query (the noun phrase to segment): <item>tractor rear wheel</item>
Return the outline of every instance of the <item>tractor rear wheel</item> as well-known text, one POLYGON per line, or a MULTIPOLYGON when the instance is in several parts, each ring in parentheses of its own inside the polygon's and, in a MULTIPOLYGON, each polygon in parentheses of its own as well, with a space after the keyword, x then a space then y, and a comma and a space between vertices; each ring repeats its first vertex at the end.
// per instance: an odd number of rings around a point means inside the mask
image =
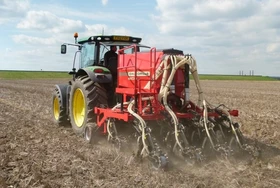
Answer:
POLYGON ((54 121, 54 122, 60 126, 66 126, 70 124, 66 111, 62 104, 63 98, 63 97, 57 88, 56 88, 53 93, 52 96, 52 109, 53 113, 52 113, 54 121))
POLYGON ((69 115, 72 127, 75 133, 79 135, 83 135, 87 124, 96 122, 96 117, 94 113, 94 107, 97 107, 101 105, 107 105, 107 99, 106 90, 97 83, 92 81, 87 75, 85 76, 79 77, 74 81, 73 82, 71 89, 70 96, 69 115))

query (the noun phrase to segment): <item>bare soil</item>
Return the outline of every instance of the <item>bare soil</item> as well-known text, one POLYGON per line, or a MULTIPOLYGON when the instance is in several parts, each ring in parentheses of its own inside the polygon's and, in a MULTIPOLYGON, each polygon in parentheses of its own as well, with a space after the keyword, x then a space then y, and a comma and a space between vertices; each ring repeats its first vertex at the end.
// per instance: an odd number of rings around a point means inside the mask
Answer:
MULTIPOLYGON (((117 153, 112 146, 106 143, 94 145, 89 145, 85 143, 84 139, 75 135, 70 127, 58 127, 52 122, 51 107, 51 94, 55 84, 68 82, 65 80, 48 80, 0 80, 0 187, 104 187, 194 187, 198 188, 209 187, 280 187, 280 82, 217 81, 201 81, 208 102, 215 104, 222 103, 232 108, 240 110, 240 115, 236 120, 242 124, 242 131, 246 137, 255 140, 262 150, 261 158, 252 162, 238 160, 234 162, 220 159, 214 160, 201 166, 192 166, 181 163, 174 168, 166 172, 153 170, 148 163, 134 160, 132 156, 133 151, 117 153)), ((191 83, 192 91, 192 97, 196 97, 194 83, 191 83)))

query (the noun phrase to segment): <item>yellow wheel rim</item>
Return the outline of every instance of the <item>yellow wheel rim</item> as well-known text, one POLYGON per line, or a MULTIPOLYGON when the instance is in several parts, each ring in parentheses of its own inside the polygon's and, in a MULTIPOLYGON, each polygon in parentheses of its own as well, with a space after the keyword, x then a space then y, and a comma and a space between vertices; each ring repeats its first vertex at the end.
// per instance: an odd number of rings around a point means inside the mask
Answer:
POLYGON ((83 93, 81 89, 80 90, 79 88, 75 90, 73 97, 73 104, 72 109, 74 120, 76 124, 78 127, 82 127, 83 123, 84 123, 85 113, 85 98, 83 93))
POLYGON ((58 97, 56 97, 52 100, 54 100, 53 103, 53 109, 54 117, 57 121, 59 119, 60 107, 58 97))

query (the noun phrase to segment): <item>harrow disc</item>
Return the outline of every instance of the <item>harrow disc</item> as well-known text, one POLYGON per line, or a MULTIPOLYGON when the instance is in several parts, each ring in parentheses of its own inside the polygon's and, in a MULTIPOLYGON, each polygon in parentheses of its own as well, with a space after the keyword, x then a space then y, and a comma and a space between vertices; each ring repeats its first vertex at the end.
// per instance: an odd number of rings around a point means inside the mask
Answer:
POLYGON ((150 159, 153 169, 158 170, 167 170, 169 162, 168 163, 168 158, 164 155, 160 155, 162 156, 156 156, 150 157, 150 159))

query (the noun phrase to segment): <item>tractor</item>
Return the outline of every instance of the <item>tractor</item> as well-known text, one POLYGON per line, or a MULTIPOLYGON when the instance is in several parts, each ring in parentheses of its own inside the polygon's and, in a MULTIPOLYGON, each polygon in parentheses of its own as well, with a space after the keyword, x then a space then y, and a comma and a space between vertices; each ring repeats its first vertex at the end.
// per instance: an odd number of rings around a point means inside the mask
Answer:
POLYGON ((74 56, 73 69, 68 73, 73 76, 69 84, 55 85, 52 101, 54 122, 59 125, 71 125, 75 133, 84 137, 88 143, 94 143, 100 134, 107 136, 109 140, 121 147, 121 145, 116 124, 126 123, 134 127, 136 142, 136 156, 142 158, 147 157, 156 169, 166 169, 170 162, 169 155, 178 155, 186 161, 194 163, 201 163, 210 154, 229 156, 242 151, 255 155, 256 149, 247 143, 241 132, 239 123, 233 121, 234 117, 238 116, 238 110, 232 110, 222 104, 217 106, 211 105, 205 98, 200 82, 195 58, 189 54, 185 54, 180 50, 172 48, 164 49, 158 49, 141 44, 141 38, 131 36, 109 35, 101 35, 78 39, 78 34, 74 33, 75 44, 66 43, 61 45, 61 53, 65 54, 69 45, 78 47, 74 56), (190 98, 190 73, 193 77, 198 93, 198 100, 195 104, 190 98), (104 58, 105 54, 113 46, 117 48, 117 54, 110 58, 104 58), (76 70, 76 59, 79 54, 79 69, 76 70))

